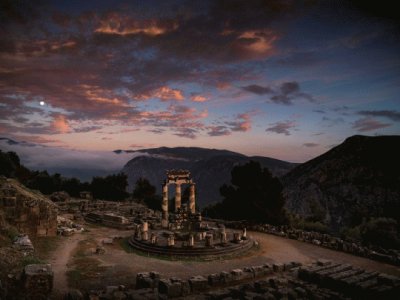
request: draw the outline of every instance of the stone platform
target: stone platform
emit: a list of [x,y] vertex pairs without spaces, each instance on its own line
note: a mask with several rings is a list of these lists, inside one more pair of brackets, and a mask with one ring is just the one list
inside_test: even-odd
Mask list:
[[226,256],[242,254],[251,249],[254,245],[254,241],[250,239],[240,241],[240,243],[229,242],[225,244],[216,244],[210,247],[204,245],[196,243],[197,245],[191,247],[189,246],[185,246],[181,243],[177,243],[177,244],[173,246],[162,245],[157,245],[153,244],[149,241],[140,240],[132,236],[129,240],[129,244],[134,248],[145,253],[156,255],[179,257],[191,257],[214,258],[218,258],[222,256]]

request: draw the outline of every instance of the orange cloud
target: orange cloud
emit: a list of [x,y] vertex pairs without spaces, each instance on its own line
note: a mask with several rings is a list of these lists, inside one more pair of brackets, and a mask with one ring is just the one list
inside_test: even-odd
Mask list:
[[183,96],[183,91],[178,89],[173,89],[167,86],[161,86],[161,87],[155,90],[151,91],[147,93],[136,96],[136,99],[142,100],[146,100],[150,98],[158,98],[163,101],[174,100],[181,101],[185,99],[184,94]]
[[270,31],[246,31],[237,36],[240,42],[240,47],[256,55],[266,55],[271,54],[273,49],[274,43],[277,40],[278,36],[274,33]]
[[118,14],[109,14],[107,19],[102,20],[99,27],[95,29],[96,33],[110,34],[114,34],[123,36],[128,35],[143,34],[151,36],[156,36],[161,35],[169,31],[177,29],[178,25],[176,22],[167,22],[161,23],[160,21],[152,20],[147,20],[140,22],[136,20],[132,20],[131,18],[118,15]]
[[70,127],[68,123],[68,121],[64,115],[56,115],[52,123],[52,128],[56,131],[60,133],[67,133],[70,131]]
[[192,101],[197,102],[204,102],[208,100],[208,98],[204,96],[200,95],[192,95],[191,98]]

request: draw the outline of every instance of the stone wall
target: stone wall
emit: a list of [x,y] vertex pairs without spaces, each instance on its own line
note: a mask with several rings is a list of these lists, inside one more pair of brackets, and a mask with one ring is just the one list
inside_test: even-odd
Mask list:
[[288,226],[274,226],[267,224],[255,225],[251,225],[246,222],[234,222],[223,221],[227,227],[236,228],[246,228],[250,230],[271,234],[282,237],[298,240],[304,242],[311,243],[315,245],[360,256],[379,261],[395,265],[400,265],[400,251],[393,249],[386,249],[379,247],[370,247],[364,246],[357,242],[353,241],[349,241],[327,234],[316,232],[311,232],[292,228]]
[[136,290],[130,289],[123,286],[110,286],[101,291],[93,291],[88,294],[88,299],[169,299],[173,298],[186,299],[395,299],[400,291],[400,278],[376,272],[371,272],[348,265],[337,264],[327,260],[320,260],[310,265],[302,267],[300,263],[292,262],[281,264],[266,264],[212,274],[194,276],[186,280],[174,277],[164,278],[157,272],[148,272],[138,273],[136,279]]
[[19,232],[28,234],[30,236],[55,236],[57,233],[57,210],[56,205],[45,197],[39,192],[30,190],[25,187],[13,179],[8,179],[4,177],[0,177],[0,209],[3,213],[5,220],[11,225],[15,226]]

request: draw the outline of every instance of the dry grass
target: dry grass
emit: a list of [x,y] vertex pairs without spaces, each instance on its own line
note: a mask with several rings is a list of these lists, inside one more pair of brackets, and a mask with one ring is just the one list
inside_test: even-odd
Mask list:
[[97,245],[95,241],[91,239],[85,240],[79,242],[78,246],[74,253],[71,268],[67,273],[69,287],[79,288],[83,288],[88,281],[98,278],[106,271],[107,267],[101,266],[101,262],[96,256],[93,252]]

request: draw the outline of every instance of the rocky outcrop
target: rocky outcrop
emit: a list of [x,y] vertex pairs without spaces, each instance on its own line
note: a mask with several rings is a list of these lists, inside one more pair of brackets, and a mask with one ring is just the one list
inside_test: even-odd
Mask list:
[[161,194],[161,184],[165,177],[165,170],[172,169],[188,169],[192,173],[194,182],[196,183],[197,196],[196,203],[203,207],[208,204],[213,202],[217,202],[221,200],[219,190],[222,185],[230,182],[232,168],[237,165],[246,163],[251,160],[257,161],[264,167],[268,168],[274,176],[280,176],[286,173],[297,165],[295,164],[266,157],[250,157],[237,153],[224,150],[220,150],[199,148],[187,148],[183,147],[171,148],[162,147],[158,148],[141,150],[136,152],[142,153],[142,155],[137,156],[127,163],[122,170],[128,177],[129,186],[127,190],[132,191],[137,180],[141,177],[148,179],[152,185],[157,186],[157,192]]
[[39,192],[30,190],[13,179],[8,179],[4,177],[0,177],[0,210],[6,222],[16,228],[21,233],[28,234],[30,237],[35,236],[55,236],[57,233],[57,209],[55,204],[44,196]]
[[330,225],[331,229],[338,229],[344,226],[352,226],[360,224],[364,217],[387,217],[392,218],[400,222],[400,140],[400,136],[379,136],[375,137],[359,136],[354,136],[346,139],[343,143],[320,156],[296,167],[282,178],[287,207],[290,211],[305,217],[311,216],[325,222]]

